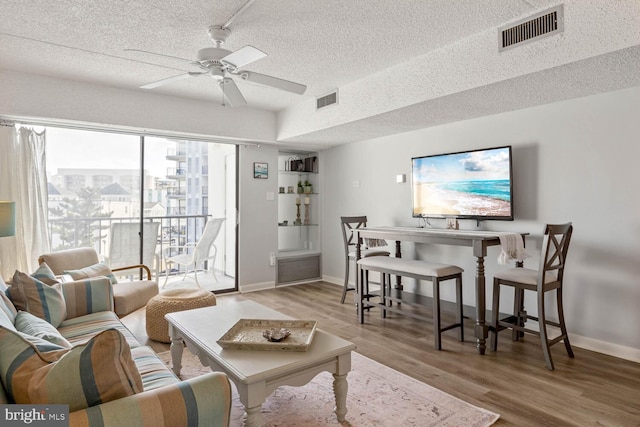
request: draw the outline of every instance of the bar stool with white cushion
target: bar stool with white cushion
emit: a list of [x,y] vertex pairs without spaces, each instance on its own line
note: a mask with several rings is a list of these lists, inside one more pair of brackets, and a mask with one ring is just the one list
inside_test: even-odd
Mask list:
[[[386,300],[391,291],[391,275],[431,281],[433,289],[433,308],[434,338],[435,348],[441,351],[441,333],[454,328],[458,328],[458,341],[464,341],[463,309],[462,292],[462,274],[464,270],[458,266],[424,261],[390,257],[371,257],[358,260],[358,266],[365,271],[376,271],[381,273],[382,277],[381,293],[382,315],[386,317],[386,310],[393,310],[386,306]],[[441,322],[440,282],[452,279],[456,279],[456,323],[443,327]],[[363,310],[359,309],[360,323],[364,323]],[[368,279],[369,275],[365,274],[365,284]],[[398,307],[392,311],[399,311]],[[361,307],[364,301],[360,301]]]
[[[504,329],[511,329],[513,340],[517,341],[524,332],[540,336],[546,364],[549,370],[555,370],[549,347],[563,340],[567,352],[570,358],[574,356],[569,340],[564,318],[562,292],[565,263],[573,228],[571,222],[566,224],[546,225],[543,240],[539,266],[537,270],[522,268],[513,268],[498,272],[494,275],[491,332],[491,340],[490,344],[493,351],[497,351],[497,334]],[[499,315],[500,292],[501,286],[510,286],[515,288],[514,314],[501,319]],[[553,321],[547,318],[545,304],[545,294],[556,289],[556,298],[558,321]],[[538,316],[529,315],[524,309],[524,291],[532,291],[537,293]],[[550,340],[546,325],[550,325],[560,329],[560,335]],[[538,330],[525,327],[525,322],[530,319],[538,322]]]

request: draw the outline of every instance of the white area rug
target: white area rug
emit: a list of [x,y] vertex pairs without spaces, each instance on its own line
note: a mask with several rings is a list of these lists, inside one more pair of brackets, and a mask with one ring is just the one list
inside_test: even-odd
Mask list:
[[[474,427],[489,426],[498,421],[499,415],[470,404],[381,364],[354,351],[352,355],[352,369],[347,378],[349,386],[348,390],[346,422],[339,423],[334,412],[335,404],[332,382],[334,377],[326,372],[319,374],[308,384],[302,387],[281,386],[263,404],[262,413],[269,426],[279,427],[351,426],[355,427],[394,426],[420,426]],[[181,377],[184,379],[210,372],[207,368],[202,367],[198,359],[185,349]],[[243,425],[244,410],[234,387],[231,427],[238,427]],[[164,362],[171,366],[169,351],[159,354]]]

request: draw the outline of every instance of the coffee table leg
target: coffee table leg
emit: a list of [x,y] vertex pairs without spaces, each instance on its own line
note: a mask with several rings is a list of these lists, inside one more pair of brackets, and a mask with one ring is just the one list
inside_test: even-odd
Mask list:
[[263,427],[265,424],[264,419],[261,413],[262,404],[254,407],[250,408],[245,407],[244,426],[249,427]]
[[169,324],[169,332],[171,339],[171,344],[170,348],[172,359],[173,371],[177,377],[179,376],[181,369],[181,362],[183,353],[184,345],[182,338],[176,334],[171,324]]
[[348,385],[346,378],[348,376],[345,374],[341,375],[337,374],[333,374],[334,377],[333,386],[336,404],[335,412],[337,416],[338,421],[341,422],[345,420],[345,416],[347,412],[346,404]]

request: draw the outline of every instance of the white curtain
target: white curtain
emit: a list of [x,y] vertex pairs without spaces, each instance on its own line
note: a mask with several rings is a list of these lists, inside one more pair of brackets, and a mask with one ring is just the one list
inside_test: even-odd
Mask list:
[[32,128],[0,126],[0,200],[16,201],[16,236],[0,238],[0,274],[5,278],[10,278],[15,270],[31,273],[37,268],[37,259],[41,254],[50,252],[48,229],[48,199],[45,154],[45,131],[37,133]]

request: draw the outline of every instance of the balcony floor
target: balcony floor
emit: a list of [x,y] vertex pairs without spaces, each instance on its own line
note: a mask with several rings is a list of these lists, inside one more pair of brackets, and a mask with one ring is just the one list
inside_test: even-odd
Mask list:
[[[221,271],[216,269],[216,276],[214,277],[211,271],[198,270],[198,281],[201,287],[209,291],[235,290],[235,278],[225,274]],[[183,272],[178,273],[170,273],[165,283],[165,273],[160,273],[153,278],[158,284],[160,292],[171,289],[186,288],[199,288],[195,280],[193,272],[189,272],[185,277]],[[117,281],[122,282],[127,281],[127,276],[117,276]]]
[[[216,270],[217,283],[211,271],[207,271],[199,270],[197,275],[198,277],[198,281],[202,288],[210,291],[229,290],[234,290],[235,286],[235,278],[231,276],[225,275],[221,270]],[[189,272],[184,279],[184,273],[176,273],[170,274],[165,286],[165,275],[161,273],[157,279],[160,291],[181,288],[199,288],[194,278],[194,272]]]

